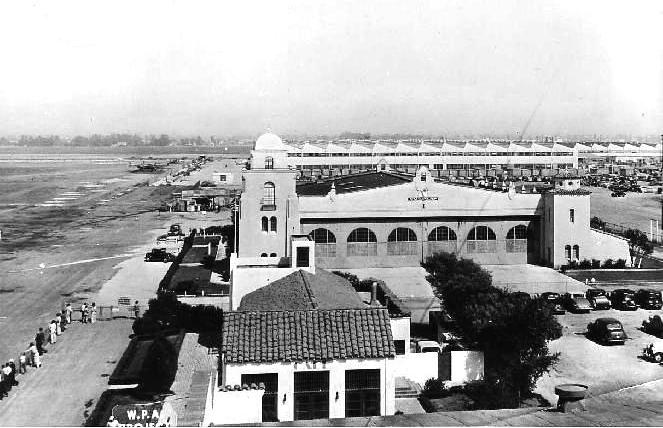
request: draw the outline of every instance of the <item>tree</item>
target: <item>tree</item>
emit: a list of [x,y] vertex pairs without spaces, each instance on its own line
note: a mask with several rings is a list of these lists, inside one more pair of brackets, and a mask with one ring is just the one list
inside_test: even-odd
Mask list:
[[444,307],[455,322],[456,332],[463,336],[471,346],[483,351],[485,359],[485,387],[492,392],[484,395],[493,396],[488,407],[517,407],[523,399],[531,396],[537,379],[557,361],[558,355],[549,353],[548,341],[561,337],[561,327],[553,315],[551,306],[540,299],[533,299],[522,293],[511,293],[493,286],[491,275],[470,259],[458,259],[455,254],[439,253],[426,259],[422,265],[428,273],[427,278],[436,294],[442,299]]
[[590,227],[595,229],[604,230],[605,230],[605,221],[604,221],[600,218],[596,216],[595,216],[590,219]]
[[143,391],[156,394],[169,392],[171,386],[175,378],[178,367],[178,353],[174,346],[161,334],[157,334],[149,349],[141,370],[140,376],[141,382],[140,386]]
[[645,233],[638,229],[629,229],[624,233],[624,237],[628,239],[629,243],[629,249],[632,266],[641,266],[642,260],[645,256],[653,252],[653,245],[649,240]]

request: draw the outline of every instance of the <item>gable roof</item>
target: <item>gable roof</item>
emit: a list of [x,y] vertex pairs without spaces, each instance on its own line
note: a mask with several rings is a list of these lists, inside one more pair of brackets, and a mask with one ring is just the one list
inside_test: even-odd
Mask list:
[[381,172],[369,172],[364,173],[348,175],[316,182],[298,184],[296,187],[297,194],[301,196],[323,196],[328,194],[331,189],[332,183],[334,183],[336,193],[339,194],[390,186],[398,185],[412,181],[411,177],[407,177],[391,173]]
[[241,301],[238,311],[285,311],[319,309],[361,309],[366,307],[361,298],[346,279],[322,269],[316,269],[316,274],[301,270],[292,273],[259,289],[244,296]]
[[331,310],[228,312],[224,314],[222,352],[227,363],[247,363],[325,361],[336,359],[363,358],[380,358],[393,357],[395,353],[388,311],[382,307],[362,309]]

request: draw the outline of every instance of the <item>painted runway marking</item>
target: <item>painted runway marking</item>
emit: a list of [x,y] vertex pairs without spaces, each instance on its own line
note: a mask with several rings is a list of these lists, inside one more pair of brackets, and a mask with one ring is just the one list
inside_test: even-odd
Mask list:
[[74,265],[94,262],[99,261],[107,260],[117,258],[121,258],[132,257],[136,255],[136,254],[127,253],[118,255],[99,258],[81,260],[73,262],[64,263],[55,265],[47,266],[25,269],[13,271],[8,271],[8,273],[17,273],[31,271],[42,271],[46,269],[50,269],[54,268],[70,266]]

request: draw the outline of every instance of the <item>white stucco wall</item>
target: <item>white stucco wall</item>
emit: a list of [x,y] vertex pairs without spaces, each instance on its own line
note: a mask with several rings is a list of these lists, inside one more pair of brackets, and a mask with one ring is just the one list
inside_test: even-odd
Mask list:
[[439,353],[430,352],[428,353],[407,353],[403,355],[397,355],[394,362],[394,377],[404,377],[418,383],[423,386],[428,379],[433,378],[438,378],[439,374],[439,361],[438,363]]
[[[345,418],[345,371],[361,369],[380,369],[381,396],[381,415],[393,415],[395,411],[395,377],[393,371],[394,359],[349,359],[347,360],[336,360],[324,363],[318,362],[293,363],[289,362],[262,364],[226,364],[224,367],[223,384],[241,384],[241,374],[278,373],[278,417],[280,421],[292,421],[294,417],[294,373],[308,371],[329,371],[330,384],[329,397],[329,418]],[[335,398],[338,392],[338,399]]]
[[252,390],[226,391],[216,388],[214,395],[213,406],[211,414],[211,423],[216,425],[225,424],[258,423],[262,422],[262,398],[264,394],[264,390],[258,389]]
[[613,235],[594,230],[591,230],[591,236],[592,246],[591,251],[587,258],[590,259],[597,259],[603,261],[609,258],[614,260],[621,259],[619,258],[626,260],[629,265],[630,263],[630,258],[628,242],[627,240]]
[[390,325],[392,332],[392,336],[393,340],[405,340],[405,352],[406,354],[410,352],[410,317],[403,317],[401,318],[390,318]]

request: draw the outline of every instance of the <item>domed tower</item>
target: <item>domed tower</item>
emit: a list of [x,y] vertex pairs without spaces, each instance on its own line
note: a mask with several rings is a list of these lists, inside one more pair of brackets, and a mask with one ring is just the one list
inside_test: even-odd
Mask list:
[[250,168],[243,172],[243,182],[244,188],[241,198],[238,251],[240,257],[288,257],[291,253],[290,243],[292,234],[299,234],[298,202],[295,188],[296,182],[296,171],[287,165],[287,147],[279,136],[269,132],[259,136],[251,153]]

